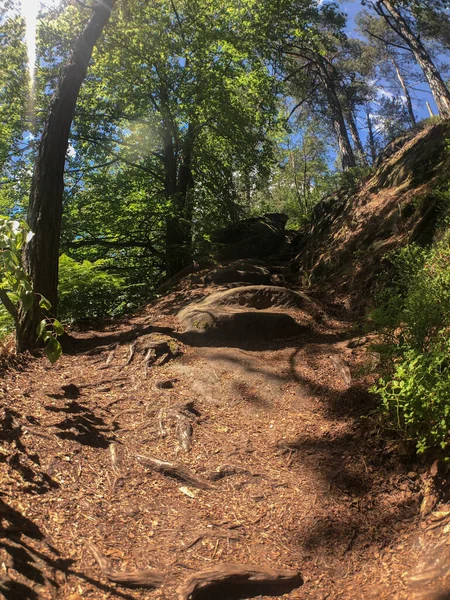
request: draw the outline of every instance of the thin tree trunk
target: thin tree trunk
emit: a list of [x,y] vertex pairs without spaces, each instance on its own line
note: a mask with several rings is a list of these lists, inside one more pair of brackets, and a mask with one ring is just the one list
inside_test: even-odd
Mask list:
[[405,80],[402,74],[399,66],[397,62],[393,56],[389,52],[388,54],[390,59],[395,69],[397,77],[399,81],[406,99],[406,104],[411,123],[413,126],[416,125],[416,119],[414,113],[411,97]]
[[367,123],[368,133],[368,139],[369,151],[372,165],[375,163],[377,155],[376,148],[375,140],[372,121],[370,115],[369,109],[367,109],[366,112]]
[[361,140],[354,116],[352,110],[349,108],[346,112],[345,116],[353,142],[357,157],[362,165],[367,166],[368,162]]
[[[401,36],[411,49],[427,80],[439,111],[442,117],[450,117],[450,93],[426,49],[423,45],[419,37],[414,34],[408,23],[392,1],[388,0],[378,0],[374,5],[376,10],[396,33]],[[389,17],[385,12],[382,7],[388,10],[394,22]]]
[[[29,226],[35,235],[25,247],[23,255],[24,266],[32,280],[34,293],[43,295],[51,302],[53,314],[57,312],[58,265],[63,192],[64,188],[64,170],[70,131],[80,88],[85,77],[94,46],[109,19],[115,0],[103,0],[95,4],[91,17],[77,41],[69,61],[64,68],[52,99],[40,142],[31,185],[28,219]],[[42,315],[39,309],[38,302],[34,302],[32,309],[26,313],[21,310],[20,321],[17,331],[17,343],[19,351],[32,349],[36,343],[36,328]]]

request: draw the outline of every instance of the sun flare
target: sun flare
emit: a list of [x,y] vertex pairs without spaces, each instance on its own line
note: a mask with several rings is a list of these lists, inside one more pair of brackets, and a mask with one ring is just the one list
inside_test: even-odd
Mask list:
[[39,8],[39,0],[21,0],[21,6],[22,14],[24,18],[26,26],[25,40],[27,48],[28,66],[30,78],[30,86],[33,91],[35,83],[36,53],[36,33],[37,19]]

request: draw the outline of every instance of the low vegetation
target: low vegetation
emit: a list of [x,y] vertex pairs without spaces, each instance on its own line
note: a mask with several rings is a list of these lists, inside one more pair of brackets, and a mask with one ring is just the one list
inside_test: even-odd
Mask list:
[[450,415],[450,335],[450,231],[446,230],[439,241],[427,250],[413,244],[394,252],[389,257],[391,265],[389,272],[391,283],[378,297],[378,306],[372,313],[372,319],[383,330],[384,344],[378,348],[384,357],[385,375],[372,390],[379,393],[391,426],[407,440],[414,442],[418,453],[437,447],[443,450],[449,447]]

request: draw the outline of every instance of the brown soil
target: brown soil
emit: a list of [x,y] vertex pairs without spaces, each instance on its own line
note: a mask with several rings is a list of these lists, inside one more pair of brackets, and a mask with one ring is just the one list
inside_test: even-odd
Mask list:
[[[1,383],[0,442],[1,509],[0,596],[21,599],[174,599],[192,575],[218,567],[236,573],[230,563],[303,575],[303,586],[271,584],[269,596],[241,585],[210,589],[197,598],[285,597],[290,599],[361,598],[449,598],[449,547],[445,544],[450,514],[442,503],[437,513],[433,484],[436,468],[410,462],[395,443],[384,438],[374,419],[362,419],[373,407],[374,400],[366,391],[374,376],[369,374],[374,358],[365,339],[358,339],[353,323],[328,315],[295,339],[188,345],[179,330],[175,315],[180,308],[214,290],[190,286],[186,284],[136,316],[93,331],[74,333],[72,345],[53,368],[43,358],[9,369]],[[156,572],[165,583],[154,590],[139,587],[139,577],[153,579]],[[179,474],[152,467],[150,458],[173,463]]]

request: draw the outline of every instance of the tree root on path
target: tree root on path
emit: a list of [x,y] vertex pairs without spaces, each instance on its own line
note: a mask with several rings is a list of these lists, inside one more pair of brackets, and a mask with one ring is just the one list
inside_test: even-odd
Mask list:
[[260,595],[283,595],[303,585],[303,578],[299,572],[291,570],[277,570],[250,565],[222,564],[212,569],[191,575],[177,590],[177,600],[206,600],[212,598],[216,600],[231,600],[246,597],[252,597]]
[[151,457],[147,457],[139,455],[136,455],[137,460],[143,464],[146,467],[152,470],[186,483],[200,489],[213,489],[212,485],[198,478],[185,467],[184,466],[164,461]]
[[114,571],[110,562],[107,558],[103,556],[95,545],[88,541],[86,545],[94,557],[105,577],[109,580],[127,587],[133,587],[156,588],[166,583],[166,577],[159,573],[152,570],[146,570],[130,572],[122,572]]

